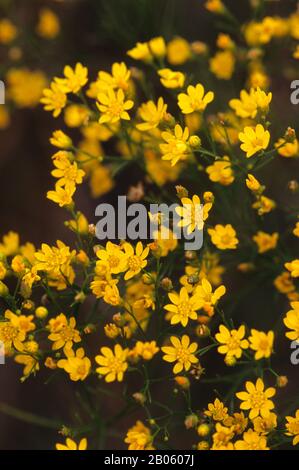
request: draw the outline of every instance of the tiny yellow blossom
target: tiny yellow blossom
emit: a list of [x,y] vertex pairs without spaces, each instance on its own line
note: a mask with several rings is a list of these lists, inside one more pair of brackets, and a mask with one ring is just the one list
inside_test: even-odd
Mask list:
[[250,346],[249,346],[255,353],[255,360],[258,360],[262,358],[269,358],[273,352],[274,332],[270,331],[267,333],[253,329],[251,329],[251,336],[249,336]]
[[258,152],[262,150],[266,150],[268,148],[270,140],[270,135],[269,131],[264,129],[264,128],[260,123],[254,128],[247,126],[245,127],[243,132],[239,133],[239,139],[242,143],[240,148],[246,153],[246,157],[249,158]]
[[99,124],[108,123],[115,123],[122,119],[125,120],[130,120],[130,117],[127,111],[134,107],[134,102],[131,100],[125,100],[125,96],[123,90],[119,88],[116,93],[112,88],[108,88],[107,93],[99,92],[97,99],[98,99],[97,106],[101,113],[101,116],[99,120]]
[[182,72],[176,71],[174,71],[168,68],[163,68],[165,69],[160,69],[158,72],[159,76],[161,77],[160,80],[163,86],[170,89],[183,88],[185,81],[185,76]]
[[176,362],[173,368],[174,375],[175,374],[179,373],[183,370],[188,371],[192,364],[198,364],[198,358],[194,354],[198,347],[196,342],[190,344],[190,339],[187,335],[183,335],[181,340],[173,335],[170,339],[172,346],[165,346],[161,348],[164,354],[163,358],[164,360],[171,363]]
[[167,104],[165,104],[163,99],[161,96],[158,100],[157,105],[152,101],[148,101],[147,103],[143,103],[140,107],[138,111],[141,118],[144,122],[136,125],[137,129],[141,131],[148,131],[158,127],[161,122],[164,118],[167,110]]
[[299,277],[299,259],[295,259],[290,262],[285,263],[285,268],[290,272],[292,277],[296,278]]
[[245,329],[244,324],[237,329],[239,330],[235,329],[229,330],[225,325],[219,325],[219,333],[215,334],[215,339],[221,344],[218,348],[218,352],[227,356],[232,356],[238,359],[241,357],[243,349],[247,349],[249,345],[248,340],[244,339],[245,333]]
[[53,39],[59,34],[60,30],[60,22],[58,17],[53,11],[48,8],[43,8],[39,13],[39,21],[36,30],[37,34],[42,37],[46,39]]
[[276,390],[272,387],[265,389],[264,383],[262,379],[258,378],[255,384],[249,381],[245,383],[246,391],[236,393],[237,398],[239,398],[242,402],[240,406],[241,410],[250,410],[249,414],[249,418],[253,419],[260,415],[264,418],[267,418],[274,407],[274,403],[270,399],[276,394]]
[[115,381],[122,382],[123,380],[124,374],[128,367],[127,359],[128,353],[128,349],[124,349],[118,344],[114,346],[114,352],[110,348],[104,347],[101,348],[101,355],[97,355],[95,358],[96,362],[101,366],[96,369],[97,373],[105,376],[105,381],[109,383]]
[[178,96],[178,104],[181,110],[185,114],[190,114],[195,111],[199,111],[201,112],[205,110],[208,104],[214,100],[214,93],[210,91],[205,94],[205,90],[202,84],[199,83],[195,86],[189,85],[187,89],[187,93],[180,93]]
[[236,232],[231,224],[223,225],[218,224],[212,229],[208,229],[208,232],[211,237],[212,242],[217,248],[222,250],[231,249],[236,249],[239,242],[238,238],[236,236]]
[[258,231],[256,235],[253,236],[253,241],[257,244],[258,250],[260,254],[264,253],[272,249],[276,248],[278,239],[280,235],[276,232],[272,234],[268,234],[268,233],[262,231]]

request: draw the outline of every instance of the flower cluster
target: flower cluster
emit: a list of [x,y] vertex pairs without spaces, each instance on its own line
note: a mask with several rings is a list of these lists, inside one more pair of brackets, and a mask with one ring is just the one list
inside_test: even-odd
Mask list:
[[[299,341],[299,260],[295,250],[299,235],[299,223],[294,200],[289,208],[269,197],[273,193],[263,170],[277,163],[285,166],[299,158],[299,145],[294,128],[282,129],[271,110],[275,105],[271,90],[271,66],[268,62],[269,43],[289,45],[290,64],[298,59],[299,15],[297,11],[286,18],[253,15],[254,19],[241,26],[221,0],[209,0],[204,4],[208,11],[221,17],[224,28],[216,39],[216,52],[212,53],[208,44],[198,41],[191,43],[178,36],[167,42],[162,36],[138,43],[127,52],[127,61],[114,62],[109,70],[99,70],[95,77],[85,64],[68,65],[48,84],[41,74],[18,69],[9,72],[10,97],[20,106],[32,106],[37,99],[56,121],[56,130],[51,136],[54,189],[47,191],[47,198],[66,213],[65,225],[73,233],[74,243],[67,244],[58,239],[56,244],[21,244],[18,233],[8,232],[0,244],[0,337],[7,356],[23,367],[22,380],[33,379],[43,368],[54,381],[57,376],[86,385],[79,397],[78,407],[85,412],[74,413],[74,423],[68,423],[60,431],[66,438],[65,444],[56,443],[57,450],[83,450],[97,445],[99,431],[116,425],[123,415],[133,410],[141,415],[122,438],[130,450],[163,449],[177,445],[172,433],[173,426],[186,427],[190,432],[190,446],[202,450],[263,450],[299,444],[299,413],[294,395],[286,408],[277,390],[288,385],[283,363],[274,355],[281,342]],[[98,243],[95,224],[81,210],[77,186],[88,183],[93,198],[105,195],[116,187],[126,168],[141,175],[137,185],[126,188],[128,201],[177,203],[178,225],[166,228],[158,215],[157,230],[152,241],[112,240]],[[59,21],[50,10],[43,9],[35,32],[47,40],[59,33]],[[173,228],[183,228],[188,235],[202,231],[204,240],[201,250],[185,251]],[[0,43],[6,44],[16,40],[19,31],[4,19],[0,24]],[[105,400],[118,407],[113,417],[105,415]],[[236,96],[227,84],[243,76]],[[210,391],[207,400],[199,392],[201,385]],[[289,183],[292,196],[298,189],[298,182]],[[280,298],[280,313],[273,303]],[[32,89],[28,94],[22,86]],[[284,223],[279,223],[282,212]]]

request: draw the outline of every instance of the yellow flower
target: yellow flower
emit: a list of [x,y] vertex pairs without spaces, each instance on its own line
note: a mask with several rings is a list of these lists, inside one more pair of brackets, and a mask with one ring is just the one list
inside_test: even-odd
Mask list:
[[291,276],[289,272],[283,272],[283,273],[276,277],[274,281],[274,284],[277,290],[282,293],[289,293],[295,291],[295,286],[291,278]]
[[65,370],[69,375],[71,380],[74,381],[85,380],[89,374],[91,367],[91,362],[88,357],[85,356],[84,348],[80,348],[75,352],[71,349],[66,350],[67,359],[62,359],[58,361],[57,366]]
[[261,185],[257,179],[251,174],[248,174],[246,180],[246,184],[247,188],[254,192],[258,192],[260,190],[261,186]]
[[155,37],[150,40],[148,44],[149,46],[150,53],[155,57],[159,59],[165,57],[166,53],[166,45],[163,37],[159,36],[160,37]]
[[146,342],[137,341],[133,351],[135,356],[136,355],[140,357],[141,357],[145,360],[151,360],[154,356],[159,350],[159,347],[157,347],[156,341]]
[[13,100],[17,107],[22,108],[32,108],[39,104],[43,94],[43,91],[48,83],[47,77],[45,76],[44,72],[38,70],[32,71],[24,67],[20,68],[10,68],[6,76],[6,80],[8,88],[7,92],[11,100]]
[[222,250],[231,249],[236,249],[239,242],[238,238],[236,236],[236,232],[231,224],[223,225],[218,224],[212,229],[208,229],[208,232],[211,237],[212,242],[217,248]]
[[181,110],[185,114],[190,114],[195,111],[199,111],[201,112],[205,110],[208,104],[214,100],[214,93],[210,91],[205,94],[205,90],[202,84],[199,83],[195,86],[189,85],[187,89],[187,93],[180,93],[178,96],[178,104]]
[[201,299],[199,299],[197,295],[193,295],[189,297],[186,287],[182,287],[179,294],[173,292],[168,294],[169,299],[172,303],[164,306],[164,309],[171,313],[171,324],[176,324],[181,323],[185,327],[188,323],[189,319],[195,320],[197,319],[197,315],[196,311],[200,309],[203,303]]
[[178,207],[175,209],[177,214],[183,219],[178,222],[178,227],[187,227],[187,233],[188,235],[195,231],[195,229],[202,230],[205,222],[209,216],[209,212],[212,207],[212,203],[208,203],[201,205],[200,199],[197,195],[193,195],[192,199],[185,197],[181,199],[182,207]]
[[66,439],[66,444],[61,444],[57,443],[56,446],[56,450],[63,451],[71,451],[69,450],[76,451],[83,451],[87,450],[87,439],[85,438],[81,439],[78,445],[77,445],[75,441],[69,438]]
[[71,262],[75,254],[75,251],[70,251],[69,247],[59,240],[57,242],[57,247],[51,247],[43,242],[41,250],[35,253],[35,257],[37,261],[35,268],[38,271],[45,271],[49,273],[55,272],[53,273],[59,274],[64,271],[64,268],[68,266]]
[[213,445],[210,450],[232,450],[234,449],[234,445],[231,441],[234,436],[234,432],[233,427],[226,427],[219,423],[216,423],[216,431],[213,435],[212,437],[213,441]]
[[60,30],[60,22],[58,17],[53,11],[48,8],[42,8],[39,14],[39,21],[36,30],[37,34],[42,37],[46,39],[53,39],[59,34]]
[[239,133],[239,139],[242,143],[240,148],[246,153],[246,157],[249,158],[261,150],[265,150],[269,145],[270,139],[270,135],[269,131],[264,129],[264,127],[259,123],[255,128],[247,126],[245,127],[243,132]]
[[286,425],[286,429],[287,429],[286,435],[294,437],[293,438],[293,444],[294,446],[298,444],[299,442],[299,410],[296,410],[296,412],[295,417],[290,416],[286,416],[286,421],[287,421]]
[[146,131],[151,130],[159,126],[160,122],[164,119],[167,109],[167,104],[165,104],[163,99],[161,96],[158,100],[157,105],[151,100],[146,103],[142,104],[139,109],[138,112],[141,118],[144,122],[136,125],[137,129],[141,131]]
[[75,188],[76,184],[81,184],[85,175],[84,171],[78,168],[77,162],[71,163],[67,157],[65,152],[64,154],[64,158],[56,158],[54,157],[53,162],[56,168],[50,173],[56,178],[60,178],[56,185],[56,189],[58,187],[65,186],[65,189],[71,191]]
[[159,253],[160,256],[163,257],[167,256],[169,252],[171,252],[175,250],[178,244],[177,238],[173,232],[162,225],[158,231],[154,231],[153,233],[153,237],[156,241]]
[[125,254],[122,250],[120,246],[112,243],[113,242],[108,241],[105,250],[103,249],[98,250],[96,254],[99,259],[108,263],[111,274],[118,274],[125,271],[127,267],[127,258]]
[[172,346],[166,346],[161,348],[165,354],[163,357],[164,360],[171,363],[176,362],[173,368],[174,375],[175,374],[179,373],[183,370],[188,371],[192,364],[198,363],[198,358],[194,354],[196,351],[198,346],[195,342],[190,344],[190,337],[184,334],[181,340],[175,336],[171,336],[170,339]]
[[224,4],[223,4],[222,0],[207,0],[205,4],[205,8],[209,11],[215,13],[223,13],[225,10]]
[[73,201],[72,197],[75,191],[75,186],[69,186],[64,188],[58,185],[58,183],[57,183],[54,191],[52,190],[47,192],[47,198],[58,204],[61,207],[72,205]]
[[299,259],[295,259],[290,262],[285,263],[285,268],[290,272],[292,277],[296,278],[299,277]]
[[60,130],[56,130],[58,131],[54,131],[52,136],[50,139],[50,143],[54,146],[60,149],[66,150],[70,149],[73,145],[71,138],[68,136],[62,131]]
[[92,172],[90,178],[90,182],[89,180],[91,191],[92,197],[96,198],[101,196],[109,192],[114,186],[114,182],[111,174],[111,170],[103,165],[99,164],[91,170]]
[[234,433],[238,434],[242,434],[247,427],[248,423],[248,418],[246,418],[243,412],[239,412],[241,413],[233,413],[233,415],[228,417],[224,419],[223,423],[224,425],[229,427],[233,427],[233,429]]
[[151,432],[149,428],[144,425],[141,421],[137,421],[135,425],[128,430],[126,437],[124,441],[125,443],[129,444],[128,449],[131,450],[153,450],[152,443],[153,437],[151,436]]
[[210,59],[210,71],[219,79],[230,80],[233,74],[235,66],[235,58],[233,53],[229,49],[224,51],[220,51],[215,54],[215,56]]
[[2,241],[0,245],[0,253],[4,254],[6,256],[10,256],[16,254],[19,248],[19,237],[18,233],[11,231],[4,235]]
[[77,63],[74,69],[67,65],[64,69],[64,78],[56,78],[55,81],[64,93],[72,93],[76,94],[85,86],[88,81],[88,71],[87,67],[84,67],[81,63]]
[[263,215],[263,214],[271,212],[276,206],[276,202],[271,199],[267,197],[262,195],[255,203],[253,203],[252,207],[255,209],[257,209],[259,215]]
[[89,113],[88,109],[84,106],[75,104],[72,104],[65,109],[64,116],[64,120],[67,126],[73,128],[79,127],[86,123],[88,121]]
[[209,165],[206,169],[207,174],[208,172],[209,178],[212,182],[217,182],[225,186],[230,185],[234,180],[234,175],[229,158],[229,157],[225,156],[224,155],[223,160],[219,161],[216,160],[212,165]]
[[8,19],[5,18],[0,21],[0,43],[6,45],[12,42],[17,36],[18,35],[18,31],[15,25]]
[[274,407],[274,402],[269,399],[276,394],[276,390],[272,387],[264,389],[264,383],[262,379],[258,378],[255,384],[249,381],[245,383],[246,391],[236,393],[237,398],[243,401],[239,407],[243,410],[250,410],[249,414],[249,418],[253,419],[260,415],[264,418],[267,418]]
[[34,315],[27,316],[14,314],[11,310],[6,310],[4,316],[6,320],[4,321],[0,321],[0,341],[4,342],[4,347],[7,352],[13,347],[17,350],[22,351],[23,349],[23,342],[25,341],[27,333],[34,330],[35,326],[32,320]]
[[272,99],[272,93],[266,93],[257,86],[257,89],[251,88],[249,93],[245,90],[241,90],[240,95],[240,99],[234,99],[230,100],[229,104],[231,108],[235,110],[236,115],[242,118],[250,118],[254,119],[257,115],[259,111],[265,115],[269,109],[269,105]]
[[80,333],[76,328],[76,321],[74,317],[67,319],[65,315],[62,313],[55,318],[50,320],[48,326],[50,333],[48,339],[53,342],[52,349],[57,350],[63,348],[65,352],[71,349],[73,345],[73,343],[77,343],[81,341]]
[[[296,139],[292,142],[286,142],[284,138],[280,138],[276,144],[275,142],[275,147],[278,148],[278,154],[284,157],[288,158],[297,157],[299,154],[299,143],[298,139]],[[283,146],[281,145],[284,144]]]
[[170,41],[167,45],[167,59],[170,64],[175,65],[180,65],[185,63],[191,56],[191,48],[189,43],[184,39],[180,37],[176,37]]
[[128,367],[127,359],[128,353],[128,349],[123,349],[118,343],[114,347],[114,351],[107,347],[101,347],[101,355],[97,355],[95,358],[96,362],[101,366],[96,369],[97,373],[105,376],[105,380],[107,383],[117,381],[122,382],[124,374]]
[[99,93],[97,99],[98,99],[97,106],[101,113],[102,113],[99,122],[100,124],[107,123],[115,123],[122,119],[125,120],[130,120],[130,117],[127,111],[134,107],[134,102],[131,100],[125,100],[125,96],[123,90],[119,88],[116,93],[112,88],[108,88],[105,94],[104,92]]
[[136,60],[140,60],[145,62],[149,62],[152,60],[152,56],[148,43],[143,43],[137,42],[136,46],[128,51],[127,50],[127,55]]
[[218,352],[227,356],[234,357],[238,359],[241,357],[243,349],[247,349],[249,345],[248,340],[244,339],[245,333],[245,329],[244,324],[237,329],[239,330],[235,329],[229,330],[225,325],[219,325],[219,333],[215,334],[215,339],[221,344],[218,348]]
[[253,241],[257,244],[259,253],[264,253],[272,249],[276,248],[279,235],[277,232],[270,234],[267,233],[259,230],[255,236],[253,236]]
[[234,42],[228,34],[220,33],[217,38],[216,44],[218,48],[223,49],[232,49],[235,47],[235,43]]
[[168,68],[163,68],[158,71],[159,76],[161,77],[160,80],[163,86],[166,88],[170,89],[183,88],[185,81],[185,76],[182,72],[176,71],[174,71]]
[[293,301],[295,302],[291,302],[291,304],[292,310],[291,310],[286,313],[286,316],[283,321],[287,328],[294,331],[290,331],[285,334],[287,338],[288,338],[293,341],[298,341],[299,339],[299,302],[297,301]]
[[139,241],[136,246],[135,252],[131,244],[127,243],[123,246],[127,262],[127,271],[124,277],[125,280],[128,280],[140,273],[142,269],[144,269],[147,264],[146,259],[149,253],[149,247],[143,248],[143,244]]
[[195,289],[195,294],[202,302],[202,307],[209,316],[212,316],[214,313],[214,307],[222,296],[226,293],[226,289],[224,285],[219,286],[214,292],[210,283],[206,278],[201,279],[201,284],[197,285]]
[[103,71],[99,72],[97,81],[93,83],[96,87],[97,93],[92,93],[92,83],[91,87],[87,93],[88,97],[96,98],[99,93],[105,91],[110,88],[117,89],[122,89],[125,93],[129,88],[129,82],[131,75],[131,71],[129,70],[124,62],[118,63],[117,62],[112,64],[111,70],[111,74],[107,72]]
[[260,434],[256,432],[251,429],[247,430],[249,431],[244,432],[243,436],[243,440],[239,440],[235,442],[235,449],[238,450],[269,450],[269,447],[267,447],[267,440],[265,436],[261,436]]
[[254,429],[257,433],[262,434],[267,434],[274,430],[277,426],[277,416],[275,413],[271,412],[267,418],[263,418],[260,416],[256,417],[253,421]]
[[217,397],[214,402],[215,403],[210,403],[208,404],[208,408],[209,409],[204,412],[205,415],[211,418],[215,421],[224,421],[228,416],[228,408],[224,406],[224,405]]
[[67,102],[67,97],[64,91],[62,91],[60,86],[56,82],[52,82],[49,88],[43,90],[43,96],[40,101],[44,106],[45,111],[53,111],[53,117],[57,118],[65,107]]
[[35,375],[38,370],[39,372],[39,364],[38,359],[31,354],[24,354],[22,351],[22,354],[17,354],[14,359],[16,363],[21,364],[24,366],[23,372],[23,376],[21,379],[22,383],[31,373]]
[[108,284],[107,286],[106,284],[103,300],[110,305],[117,306],[121,303],[121,299],[118,288],[117,287],[115,284]]
[[162,153],[162,160],[170,161],[172,166],[176,165],[177,162],[181,160],[183,161],[187,159],[192,153],[192,151],[189,142],[189,130],[186,126],[184,130],[178,123],[175,127],[173,132],[166,131],[162,133],[162,138],[167,143],[160,144],[160,149]]
[[270,331],[267,333],[253,329],[251,329],[251,336],[248,338],[250,342],[250,347],[255,353],[255,360],[258,360],[262,358],[269,358],[273,352],[274,332]]

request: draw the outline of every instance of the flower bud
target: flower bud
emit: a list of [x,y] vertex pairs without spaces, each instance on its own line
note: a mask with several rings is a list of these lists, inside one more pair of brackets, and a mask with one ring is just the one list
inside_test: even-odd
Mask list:
[[195,427],[197,426],[198,422],[198,416],[194,414],[191,414],[186,417],[184,422],[186,429],[196,428]]
[[278,376],[277,379],[277,387],[282,388],[283,388],[288,384],[288,380],[287,376]]
[[176,383],[183,389],[186,390],[190,388],[190,381],[187,377],[181,376],[176,376],[175,379]]
[[208,424],[204,423],[202,424],[200,424],[197,429],[197,432],[199,436],[204,437],[208,436],[210,432],[210,426]]
[[171,279],[167,277],[166,277],[161,280],[161,287],[167,292],[171,291],[172,289],[173,291],[173,285]]
[[203,324],[201,324],[196,328],[196,332],[197,336],[204,338],[209,336],[210,334],[210,330],[208,326]]
[[237,361],[235,357],[233,356],[226,356],[224,360],[226,365],[230,367],[231,367],[235,366]]
[[40,306],[36,308],[35,312],[35,316],[40,319],[45,319],[48,315],[48,310],[47,308],[43,306]]
[[114,323],[110,323],[105,325],[104,330],[105,334],[108,338],[113,339],[117,338],[118,335],[119,337],[120,331],[120,330],[118,326]]
[[136,402],[142,405],[146,402],[146,397],[143,393],[139,392],[137,392],[132,395]]
[[198,136],[194,135],[190,137],[189,142],[190,146],[194,149],[196,149],[200,148],[201,144],[201,140]]
[[180,185],[176,185],[178,186],[175,186],[176,192],[179,199],[181,199],[185,197],[188,197],[189,194],[187,189],[184,187]]

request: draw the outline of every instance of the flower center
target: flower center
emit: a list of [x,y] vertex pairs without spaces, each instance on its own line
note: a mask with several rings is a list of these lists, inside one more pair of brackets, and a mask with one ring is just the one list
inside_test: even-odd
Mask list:
[[184,362],[188,361],[190,355],[188,350],[187,350],[182,347],[181,347],[177,349],[177,360],[181,363],[186,363]]
[[260,408],[264,405],[265,401],[264,393],[259,391],[255,391],[251,396],[250,398],[251,402],[253,408]]
[[180,316],[184,317],[188,317],[192,310],[189,303],[187,302],[181,302],[178,306],[178,312]]
[[138,256],[131,256],[128,261],[128,265],[131,271],[136,271],[140,270],[142,262]]

